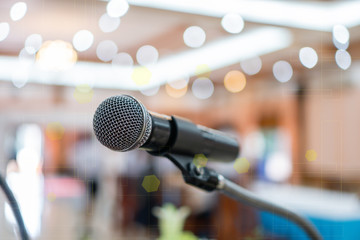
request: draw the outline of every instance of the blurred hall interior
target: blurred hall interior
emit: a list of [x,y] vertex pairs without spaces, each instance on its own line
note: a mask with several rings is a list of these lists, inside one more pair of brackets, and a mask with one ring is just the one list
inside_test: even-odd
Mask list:
[[[17,199],[31,239],[47,240],[128,239],[160,239],[162,225],[158,207],[174,206],[184,217],[184,239],[267,239],[272,240],[307,239],[302,231],[289,221],[234,201],[216,192],[208,193],[185,184],[178,169],[168,159],[152,156],[143,151],[116,152],[106,148],[98,142],[93,132],[92,120],[96,108],[107,97],[123,94],[134,96],[153,112],[184,117],[198,124],[223,131],[237,137],[241,148],[238,158],[229,163],[205,163],[210,167],[247,189],[270,201],[296,209],[313,222],[325,239],[348,240],[360,239],[360,184],[360,146],[360,111],[357,111],[360,101],[360,2],[333,0],[312,1],[304,0],[283,1],[279,0],[224,0],[171,1],[155,0],[61,0],[10,0],[0,2],[0,172],[6,179]],[[4,195],[0,193],[0,239],[20,239],[14,218]]]

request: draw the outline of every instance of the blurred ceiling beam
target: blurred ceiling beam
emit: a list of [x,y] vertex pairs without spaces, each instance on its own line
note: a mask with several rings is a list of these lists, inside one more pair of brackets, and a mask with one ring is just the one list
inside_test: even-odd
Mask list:
[[151,66],[146,66],[151,73],[151,77],[148,84],[145,80],[139,79],[145,83],[138,84],[133,78],[134,69],[140,68],[140,66],[132,67],[115,67],[109,64],[103,63],[78,62],[69,70],[62,72],[54,72],[44,71],[37,65],[31,62],[25,62],[13,57],[0,57],[0,63],[3,67],[0,71],[0,79],[11,81],[15,73],[21,68],[27,76],[27,81],[37,83],[54,85],[75,86],[85,83],[93,87],[102,88],[133,90],[139,90],[146,89],[185,77],[205,73],[196,69],[198,65],[206,64],[211,70],[219,69],[246,59],[270,53],[290,46],[292,42],[292,34],[284,29],[269,27],[265,27],[248,31],[240,35],[236,35],[209,43],[201,48],[184,51],[174,55],[160,59],[157,63]]
[[360,1],[340,1],[328,2],[306,1],[286,1],[272,0],[274,1],[259,0],[255,1],[251,0],[225,0],[221,1],[215,0],[154,0],[150,1],[146,0],[128,0],[129,4],[133,5],[167,10],[221,18],[228,13],[238,13],[247,21],[265,24],[271,24],[288,27],[322,31],[332,31],[333,26],[337,24],[341,24],[349,28],[356,26],[360,24],[360,16],[358,12],[360,8]]

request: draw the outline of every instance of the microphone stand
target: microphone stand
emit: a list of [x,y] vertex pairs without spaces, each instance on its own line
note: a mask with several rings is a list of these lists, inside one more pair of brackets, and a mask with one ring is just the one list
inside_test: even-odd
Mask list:
[[0,173],[0,186],[8,200],[10,206],[13,212],[14,216],[19,228],[20,236],[22,240],[29,240],[29,236],[22,217],[19,206],[14,195],[11,190],[6,181],[5,178],[4,179]]
[[[207,191],[217,190],[231,198],[242,203],[286,218],[292,221],[302,228],[312,240],[322,240],[322,237],[314,225],[304,217],[292,210],[267,201],[257,196],[253,193],[245,189],[233,182],[227,179],[213,170],[205,167],[200,168],[194,165],[192,157],[190,157],[177,154],[167,153],[163,155],[169,159],[181,170],[184,179],[186,183],[197,187]],[[156,154],[149,152],[151,154],[156,155]]]

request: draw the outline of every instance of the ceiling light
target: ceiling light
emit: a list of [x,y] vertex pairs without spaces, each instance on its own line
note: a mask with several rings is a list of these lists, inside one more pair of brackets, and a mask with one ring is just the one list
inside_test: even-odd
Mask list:
[[305,48],[301,48],[299,52],[299,58],[301,63],[306,67],[310,69],[312,68],[317,64],[318,60],[318,56],[316,52],[313,48],[307,47],[303,47]]
[[63,71],[68,69],[72,67],[76,62],[77,58],[77,54],[70,43],[60,40],[54,41],[48,41],[44,42],[40,49],[37,53],[36,58],[37,63],[40,68],[46,71]]
[[227,13],[222,19],[221,24],[222,26],[227,32],[235,34],[235,33],[239,33],[243,30],[244,26],[244,22],[240,14],[234,13]]
[[[238,35],[233,35],[224,39],[209,43],[200,48],[183,52],[178,54],[161,59],[158,62],[153,68],[161,82],[180,79],[185,74],[192,76],[197,75],[198,76],[208,71],[208,69],[214,70],[237,63],[244,60],[265,54],[288,47],[291,44],[292,40],[291,34],[286,30],[272,27],[264,27],[245,32]],[[200,65],[206,65],[207,67],[201,73],[196,67]]]
[[153,87],[149,89],[141,90],[141,93],[146,96],[153,96],[157,94],[160,88],[160,86],[157,86]]
[[90,31],[86,30],[80,30],[74,35],[73,40],[73,45],[76,50],[80,52],[86,51],[88,49],[92,46],[94,40],[94,36],[93,35]]
[[120,24],[120,18],[118,17],[111,17],[106,13],[100,17],[98,24],[101,30],[106,33],[115,31],[119,26]]
[[1,22],[0,25],[0,42],[7,38],[8,35],[10,30],[10,25],[6,22]]
[[242,72],[234,70],[227,73],[224,78],[224,85],[226,89],[230,92],[235,93],[242,91],[245,88],[246,84],[246,79],[245,75]]
[[17,2],[11,7],[10,12],[10,16],[13,21],[17,21],[23,18],[25,15],[27,11],[27,4],[24,2]]
[[[43,71],[36,66],[31,69],[29,81],[44,84],[50,84],[70,86],[75,86],[74,83],[79,81],[83,83],[92,82],[95,88],[103,88],[133,90],[143,90],[181,79],[185,76],[201,76],[211,69],[212,71],[218,69],[252,58],[273,52],[288,47],[292,41],[292,36],[290,32],[284,29],[269,27],[265,27],[245,32],[238,35],[233,35],[224,39],[208,43],[200,48],[192,49],[159,59],[156,64],[148,66],[148,71],[152,74],[145,84],[136,84],[137,77],[132,79],[131,74],[140,66],[116,65],[103,63],[85,62],[78,62],[71,68],[56,77],[56,81],[48,73]],[[6,80],[11,79],[11,74],[19,68],[19,61],[17,57],[10,57],[0,56],[0,79]],[[199,69],[200,65],[208,67]],[[116,57],[116,53],[112,58]]]
[[112,60],[115,56],[118,50],[118,48],[114,41],[108,40],[104,40],[99,43],[96,50],[97,57],[102,61],[107,62]]
[[201,27],[197,26],[191,26],[185,30],[183,35],[184,43],[189,47],[196,48],[201,47],[204,43],[206,39],[206,35],[204,30]]
[[137,52],[136,55],[137,62],[141,65],[154,64],[157,62],[159,55],[158,50],[154,47],[149,45],[145,45],[145,46],[140,47]]
[[184,88],[180,89],[176,89],[172,87],[168,84],[166,84],[165,87],[166,93],[170,96],[174,98],[180,98],[184,96],[187,92],[188,85],[187,87],[187,84]]
[[246,74],[250,75],[254,75],[256,74],[261,70],[262,66],[262,61],[260,57],[256,56],[256,57],[242,61],[241,60],[240,65],[242,69]]
[[348,42],[350,37],[349,31],[348,30],[345,26],[337,24],[333,28],[333,37],[340,43],[344,44]]
[[128,2],[125,0],[110,0],[108,3],[106,8],[107,12],[108,15],[115,18],[120,17],[126,14],[129,8]]
[[122,53],[118,53],[112,60],[113,67],[114,66],[133,66],[133,60],[130,54],[123,52]]
[[33,54],[37,52],[40,48],[42,44],[42,36],[39,34],[31,34],[30,37],[29,35],[25,41],[25,47],[26,51],[30,54]]
[[246,21],[284,26],[314,30],[325,31],[332,31],[333,26],[337,24],[341,24],[347,27],[352,27],[360,24],[360,16],[359,12],[360,6],[360,1],[345,1],[323,2],[302,1],[262,0],[252,1],[254,0],[224,0],[220,1],[216,0],[151,0],[128,0],[129,3],[136,6],[148,7],[208,16],[221,18],[226,14],[230,12],[235,12],[241,15],[244,20]]
[[291,78],[293,74],[293,70],[291,66],[288,62],[284,61],[277,61],[273,66],[273,72],[274,76],[278,81],[283,83],[289,81]]
[[199,99],[207,99],[212,96],[212,95],[214,91],[214,85],[211,80],[207,78],[201,77],[202,78],[197,78],[192,85],[192,92],[195,97]]
[[351,56],[347,51],[343,50],[337,50],[335,56],[335,60],[337,64],[340,68],[344,70],[348,69],[351,65]]

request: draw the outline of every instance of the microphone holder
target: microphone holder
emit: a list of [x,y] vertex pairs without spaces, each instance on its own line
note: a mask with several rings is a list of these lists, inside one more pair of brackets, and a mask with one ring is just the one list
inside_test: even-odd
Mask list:
[[[162,154],[174,163],[181,171],[184,179],[186,183],[210,192],[210,191],[217,190],[231,198],[244,204],[278,215],[290,220],[300,226],[312,240],[322,240],[322,237],[314,225],[309,221],[298,213],[292,210],[267,201],[257,196],[253,193],[245,189],[233,182],[227,179],[213,170],[206,167],[197,167],[193,162],[193,158],[183,155],[168,153]],[[153,153],[149,152],[149,154],[158,155]]]

